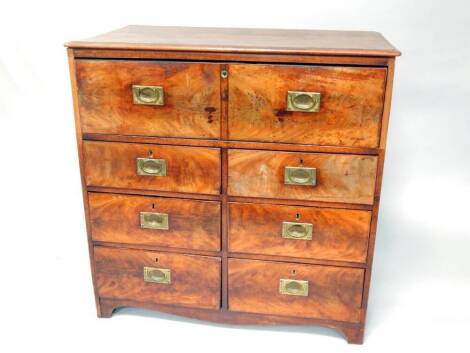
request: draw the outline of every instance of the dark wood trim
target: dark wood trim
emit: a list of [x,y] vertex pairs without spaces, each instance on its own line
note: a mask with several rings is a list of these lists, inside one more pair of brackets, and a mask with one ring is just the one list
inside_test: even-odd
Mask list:
[[369,66],[386,66],[388,62],[388,57],[375,56],[371,54],[367,56],[338,56],[325,54],[323,55],[312,55],[302,54],[298,55],[288,54],[266,54],[260,53],[256,54],[238,53],[233,53],[229,52],[223,53],[192,52],[170,51],[161,50],[157,51],[153,50],[135,50],[113,49],[74,48],[73,50],[75,58],[80,59],[137,59],[174,60],[208,61],[233,62],[279,63],[300,64],[315,64]]
[[101,316],[101,308],[99,304],[99,298],[96,283],[96,273],[95,264],[93,258],[93,245],[91,235],[91,228],[89,211],[88,196],[85,177],[82,133],[79,110],[78,101],[75,60],[72,49],[67,49],[69,67],[71,84],[73,104],[76,135],[77,149],[79,161],[80,174],[81,178],[82,192],[84,210],[89,254],[89,258],[92,276],[93,285],[95,300],[95,304],[98,316]]
[[360,324],[338,321],[313,319],[288,316],[262,315],[258,314],[241,312],[235,312],[228,310],[217,310],[201,309],[169,305],[162,305],[126,300],[120,300],[105,298],[100,298],[100,305],[102,309],[100,317],[111,317],[115,310],[124,307],[136,307],[149,309],[164,313],[189,317],[193,319],[208,321],[212,322],[239,325],[318,325],[334,329],[340,332],[347,339],[348,343],[361,344],[363,337],[363,326]]

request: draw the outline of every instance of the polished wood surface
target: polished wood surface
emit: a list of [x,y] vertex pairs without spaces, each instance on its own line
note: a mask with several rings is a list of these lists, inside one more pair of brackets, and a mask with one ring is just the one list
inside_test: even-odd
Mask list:
[[[228,273],[229,289],[229,306],[230,310],[255,313],[306,317],[355,322],[359,322],[361,317],[361,311],[362,289],[365,270],[359,269],[326,266],[306,265],[235,259],[229,259]],[[279,294],[279,279],[293,279],[309,281],[309,291],[308,296],[298,296]]]
[[[378,146],[383,105],[386,69],[380,68],[314,66],[233,64],[229,66],[229,139],[334,146],[365,147],[374,148]],[[287,91],[317,92],[321,94],[320,112],[299,112],[287,111]]]
[[[91,186],[118,187],[122,188],[131,187],[135,189],[143,189],[208,194],[220,194],[220,149],[211,148],[185,147],[105,142],[85,141],[83,147],[85,158],[85,165],[86,185]],[[153,154],[153,158],[165,160],[167,165],[167,176],[138,176],[136,170],[136,158],[147,158]]]
[[[307,31],[129,27],[91,40],[69,43],[68,51],[91,264],[98,316],[108,318],[116,307],[135,306],[211,321],[241,324],[270,324],[323,325],[341,331],[350,343],[362,343],[371,277],[395,60],[400,53],[374,32]],[[179,217],[172,239],[139,233],[137,219],[130,216],[140,204],[150,208],[150,198]],[[141,265],[152,266],[155,254],[167,264],[195,265],[197,274],[179,271],[177,292],[157,291],[142,280]],[[322,109],[307,119],[302,114],[285,112],[279,90],[300,82],[305,89],[322,91]],[[167,81],[166,93],[172,91],[172,106],[131,106],[130,86],[145,78],[148,85],[160,85],[155,79]],[[312,241],[303,246],[281,239],[278,219],[300,213],[300,222],[310,220],[314,227]],[[284,163],[317,167],[317,187],[284,186]],[[304,298],[291,296],[278,297],[279,273],[299,279],[299,272],[307,277],[314,291]],[[169,173],[166,178],[137,176],[135,158],[151,156],[166,159]],[[207,282],[200,268],[209,268],[208,276],[218,282],[207,290],[201,284]],[[192,101],[195,86],[214,93]],[[94,239],[93,228],[99,230],[100,239]],[[219,229],[218,240],[213,235],[212,227]],[[182,278],[196,281],[183,286]],[[228,70],[227,78],[220,77],[223,69]],[[191,220],[184,221],[191,212]]]
[[[364,156],[332,154],[259,151],[235,150],[229,150],[228,159],[229,179],[228,194],[234,196],[244,196],[274,198],[314,200],[318,201],[341,202],[363,204],[373,204],[373,200],[377,161],[377,156]],[[302,166],[317,168],[317,186],[289,185],[284,185],[284,170],[285,166],[297,167]]]
[[[100,193],[89,193],[90,216],[91,230],[93,241],[160,246],[199,250],[220,251],[220,216],[221,210],[219,202],[157,197],[134,196]],[[141,228],[140,217],[140,212],[155,212],[168,214],[169,222],[169,230],[149,229]]]
[[[230,220],[229,227],[229,244],[228,248],[230,252],[272,255],[302,258],[308,258],[338,261],[361,262],[366,261],[371,215],[369,211],[331,209],[332,208],[307,207],[246,203],[229,203]],[[313,232],[311,240],[287,239],[282,237],[282,225],[283,221],[307,223],[312,224]]]
[[65,45],[71,48],[129,49],[187,51],[222,52],[271,53],[280,54],[284,53],[307,54],[351,55],[360,56],[396,56],[401,54],[380,33],[364,31],[291,30],[277,29],[227,28],[140,26],[129,26],[85,40],[70,42]]
[[[220,304],[220,258],[136,250],[131,250],[102,247],[95,247],[94,258],[96,265],[96,283],[100,297],[105,298],[140,300],[151,303],[172,304],[203,308],[218,308]],[[144,267],[166,268],[171,270],[171,284],[145,282],[143,278]]]
[[[151,62],[102,60],[76,60],[77,72],[78,94],[82,127],[83,133],[106,133],[111,134],[211,138],[218,138],[220,134],[220,69],[218,64],[187,63],[162,61]],[[164,91],[164,106],[133,104],[132,85],[162,86]]]

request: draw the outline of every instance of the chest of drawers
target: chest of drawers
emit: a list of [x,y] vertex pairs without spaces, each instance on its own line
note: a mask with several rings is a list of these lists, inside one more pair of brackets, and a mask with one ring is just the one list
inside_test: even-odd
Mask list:
[[362,343],[370,282],[395,59],[400,53],[376,32],[226,29],[130,26],[92,39],[67,43],[90,256],[98,317],[109,317],[117,307],[134,306],[211,321],[244,324],[276,324],[321,325],[340,330],[351,343]]

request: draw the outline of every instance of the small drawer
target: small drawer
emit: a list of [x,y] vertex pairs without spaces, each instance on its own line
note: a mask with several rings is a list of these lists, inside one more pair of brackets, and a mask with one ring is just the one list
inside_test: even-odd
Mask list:
[[248,203],[229,203],[229,252],[269,255],[364,263],[366,260],[371,218],[371,212],[367,211],[340,209]]
[[377,156],[334,154],[237,150],[228,150],[228,194],[234,196],[270,198],[305,200],[363,204],[372,205],[374,193],[377,164]]
[[210,194],[220,194],[221,169],[220,162],[220,150],[216,148],[188,147],[125,143],[85,141],[83,145],[86,181],[88,186],[93,186],[152,190],[174,192]]
[[275,142],[374,148],[378,146],[384,100],[384,93],[387,70],[383,68],[351,67],[232,64],[229,68],[229,105],[228,116],[229,138],[236,140]]
[[359,322],[361,317],[361,309],[364,273],[364,269],[328,266],[308,265],[251,260],[232,259],[228,262],[229,307],[231,311],[288,316],[303,317],[343,321]]
[[96,241],[168,247],[214,251],[220,250],[220,203],[213,201],[205,201],[169,198],[121,195],[100,193],[88,193],[92,240]]
[[111,60],[87,60],[77,59],[76,66],[79,110],[83,133],[99,133],[129,135],[142,135],[172,137],[209,138],[220,138],[220,65],[207,63],[186,63],[149,61]]
[[191,255],[186,255],[138,250],[119,249],[103,247],[95,247],[94,252],[96,283],[98,295],[103,298],[119,299],[161,304],[179,305],[193,307],[216,309],[220,308],[221,264],[220,258]]

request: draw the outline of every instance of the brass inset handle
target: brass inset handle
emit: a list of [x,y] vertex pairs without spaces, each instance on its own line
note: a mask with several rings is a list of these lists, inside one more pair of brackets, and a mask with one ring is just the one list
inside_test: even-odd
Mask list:
[[159,86],[150,86],[132,85],[133,101],[134,104],[147,105],[164,105],[164,94],[163,87]]
[[140,225],[142,229],[147,229],[168,230],[169,228],[169,219],[168,214],[163,213],[149,212],[140,212]]
[[147,282],[154,283],[167,284],[171,284],[171,270],[162,268],[144,267],[144,281]]
[[279,293],[284,295],[303,296],[308,296],[309,290],[309,282],[304,280],[281,279],[280,278],[279,289]]
[[282,222],[282,238],[289,239],[308,240],[312,240],[313,229],[313,225],[309,223],[287,222]]
[[302,167],[290,167],[286,166],[284,174],[284,183],[287,185],[297,185],[316,186],[316,168]]
[[320,106],[321,94],[317,92],[307,92],[291,91],[287,91],[287,111],[310,112],[320,112]]
[[166,176],[166,161],[162,159],[142,158],[136,158],[137,170],[137,174],[141,176]]

